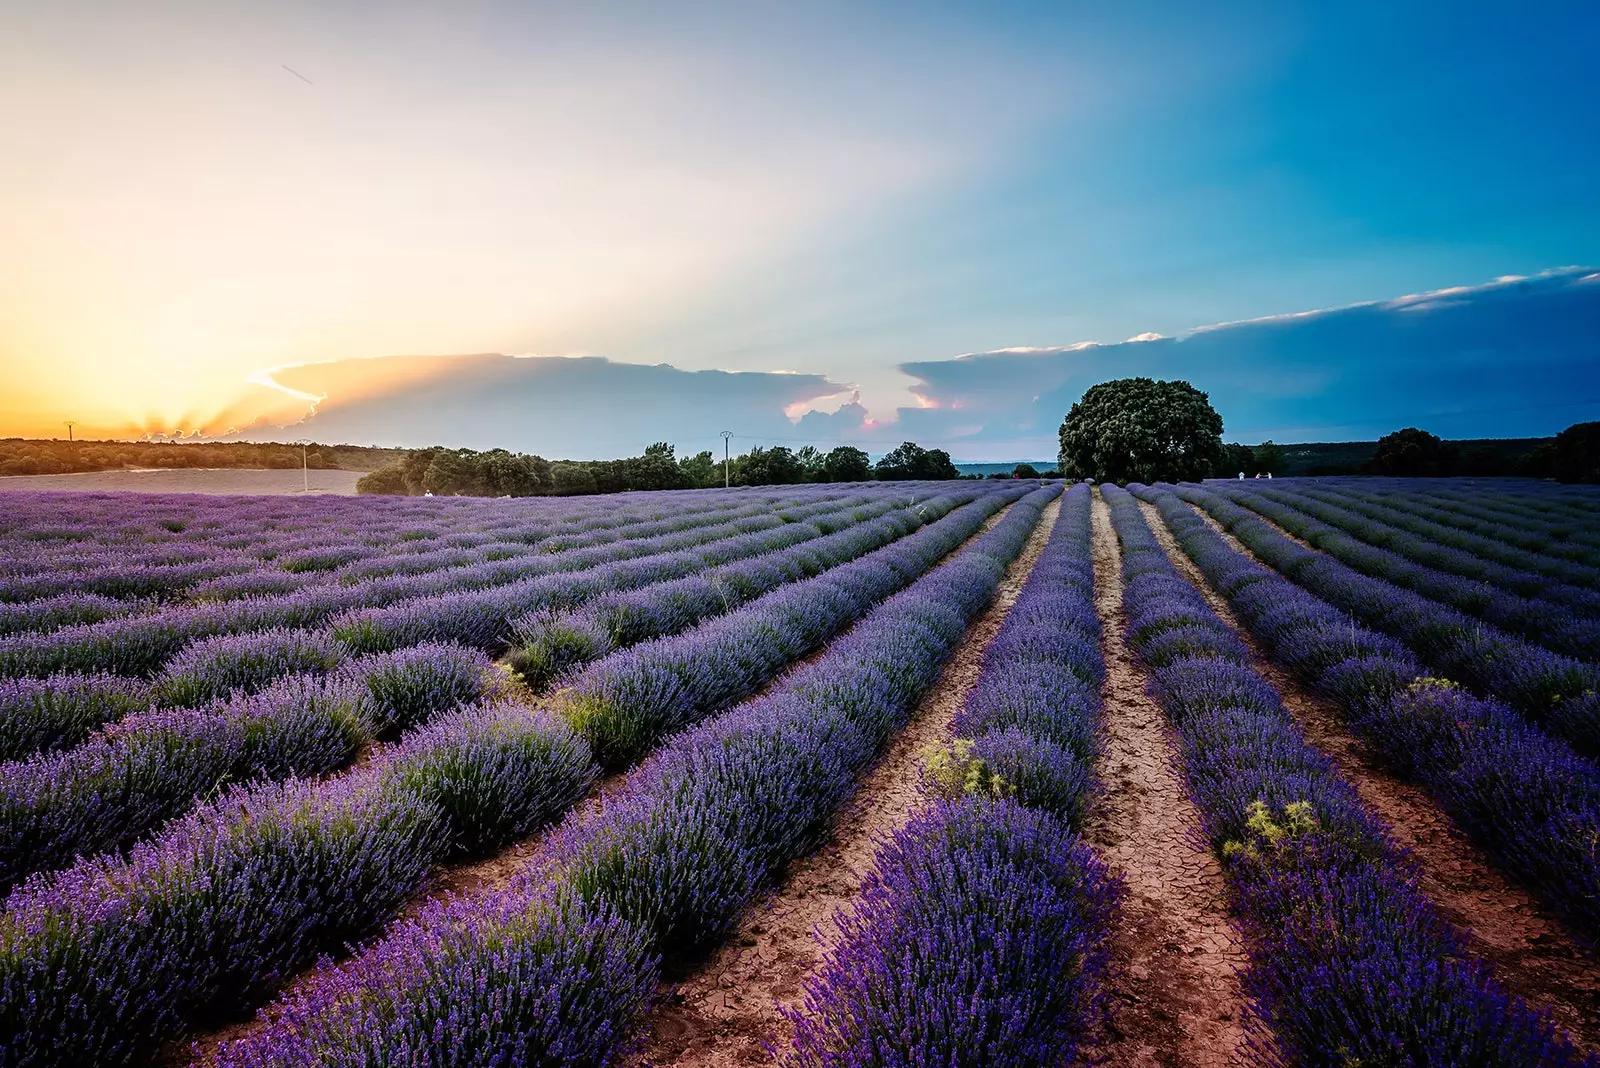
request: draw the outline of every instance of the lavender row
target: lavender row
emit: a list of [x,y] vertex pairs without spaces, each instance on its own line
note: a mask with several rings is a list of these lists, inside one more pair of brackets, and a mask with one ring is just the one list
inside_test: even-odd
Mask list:
[[1386,480],[1365,478],[1358,485],[1343,479],[1318,480],[1315,484],[1343,492],[1352,492],[1440,524],[1500,540],[1521,550],[1592,566],[1600,566],[1599,546],[1582,529],[1582,520],[1532,503],[1501,488],[1473,483],[1465,493],[1432,479]]
[[[236,689],[257,689],[273,679],[297,671],[325,670],[346,656],[347,648],[323,635],[279,628],[262,632],[212,636],[192,641],[165,664],[150,690],[150,699],[169,705],[187,705],[228,694]],[[726,540],[707,549],[716,559],[762,552],[763,548],[804,538],[815,529],[829,529],[832,524],[848,524],[879,511],[877,504],[816,517],[812,523],[785,524],[769,534]],[[632,580],[649,580],[652,567],[663,563],[687,566],[706,563],[707,557],[689,555],[668,561],[645,557],[650,563],[586,572],[564,582],[553,575],[537,585],[550,599],[581,600],[589,584],[627,585]],[[40,737],[46,744],[34,748],[50,748],[51,725],[37,722],[51,707],[42,707],[16,730],[19,746],[29,737]],[[54,731],[62,745],[80,742],[85,732],[75,720]],[[93,727],[126,714],[125,702],[109,702],[100,709],[104,714]],[[9,752],[10,759],[28,755],[35,749]],[[413,635],[419,641],[434,640],[438,635]],[[6,712],[6,703],[0,703],[0,715]],[[445,632],[442,637],[460,636]]]
[[18,602],[0,602],[0,637],[31,631],[44,632],[75,624],[94,623],[110,618],[153,610],[154,603],[121,600],[94,593],[61,593],[41,599]]
[[148,674],[194,638],[274,627],[308,627],[320,625],[336,615],[366,606],[424,596],[432,589],[476,588],[525,578],[529,572],[553,573],[569,566],[590,567],[606,559],[622,559],[640,553],[675,551],[706,540],[733,537],[782,526],[781,520],[750,517],[683,534],[653,538],[638,548],[626,542],[570,559],[544,555],[532,560],[507,560],[484,565],[370,582],[357,586],[308,586],[282,596],[244,598],[222,602],[167,607],[153,613],[108,619],[101,623],[68,626],[45,634],[23,634],[0,640],[0,672],[7,676],[107,669],[130,675]]
[[1248,511],[1207,490],[1185,485],[1173,489],[1183,499],[1201,507],[1264,562],[1301,586],[1373,628],[1405,643],[1432,670],[1457,680],[1480,694],[1500,699],[1526,717],[1589,756],[1600,752],[1600,676],[1593,667],[1497,632],[1494,628],[1417,594],[1364,575],[1322,553],[1302,547]]
[[1089,487],[1068,489],[1053,534],[987,651],[980,676],[956,720],[957,742],[927,762],[934,799],[880,850],[853,909],[839,920],[840,939],[807,985],[803,1009],[790,1014],[796,1033],[791,1063],[809,1068],[980,1063],[1002,1067],[1071,1062],[1098,1012],[1108,942],[1121,891],[1092,850],[1075,836],[1089,796],[1099,723],[1099,687],[1104,674],[1093,595]]
[[493,694],[498,683],[487,658],[473,651],[447,646],[423,646],[351,662],[332,676],[295,675],[281,678],[256,695],[242,693],[205,708],[140,713],[118,722],[74,749],[0,765],[0,889],[7,889],[30,874],[62,866],[78,856],[125,848],[226,783],[322,774],[346,766],[378,737],[420,723],[437,712]]
[[96,728],[148,708],[152,704],[148,686],[141,682],[103,673],[0,680],[0,762],[19,760],[44,750],[66,748],[84,742]]
[[[160,550],[138,546],[136,562],[130,564],[128,547],[82,560],[52,560],[45,575],[9,576],[0,586],[10,599],[67,591],[96,590],[107,583],[126,588],[133,579],[117,578],[126,571],[144,577],[132,593],[172,597],[188,591],[203,598],[222,599],[258,589],[293,592],[314,584],[345,583],[383,576],[385,556],[372,560],[381,550],[364,543],[329,543],[330,531],[319,531],[316,537],[249,557],[229,550],[225,561],[206,564],[218,575],[199,575],[200,561],[185,565],[194,575],[151,566],[151,558]],[[661,517],[658,509],[644,510],[649,519],[618,531],[612,524],[629,516],[625,508],[591,533],[596,521],[512,535],[518,542],[490,542],[482,558],[460,563],[444,550],[432,553],[444,567],[479,567],[508,581],[537,567],[553,551],[597,547],[618,541],[670,535],[698,527],[754,519],[751,531],[789,520],[786,514],[772,515],[772,501],[745,501]],[[818,501],[797,503],[791,511],[809,515],[840,499],[837,494]],[[520,557],[535,557],[520,568],[516,562]],[[400,583],[397,595],[407,595],[407,587]],[[419,569],[407,566],[404,573],[417,574]]]
[[[1591,615],[1600,611],[1600,591],[1567,584],[1526,570],[1517,570],[1484,560],[1475,546],[1472,552],[1433,543],[1425,537],[1342,506],[1358,503],[1311,493],[1223,488],[1220,492],[1229,499],[1274,520],[1279,525],[1365,573],[1394,582],[1520,634],[1557,652],[1588,659],[1600,652],[1600,626]],[[1589,577],[1600,582],[1600,572],[1589,572]]]
[[[1462,567],[1478,569],[1463,574],[1478,575],[1525,596],[1543,596],[1582,608],[1600,605],[1600,569],[1568,555],[1577,546],[1565,545],[1533,532],[1529,521],[1504,518],[1491,522],[1456,515],[1450,523],[1439,518],[1451,514],[1428,506],[1422,498],[1397,499],[1385,494],[1345,488],[1328,489],[1313,483],[1295,488],[1304,496],[1351,511],[1367,518],[1412,533],[1443,549],[1438,559]],[[1519,546],[1521,541],[1570,551],[1558,555]]]
[[750,696],[788,667],[864,616],[877,602],[908,585],[974,534],[988,517],[1028,491],[1014,491],[986,495],[907,537],[813,578],[786,585],[684,634],[642,643],[594,662],[553,698],[566,721],[585,736],[601,765],[609,769],[626,767],[666,735]]
[[591,599],[581,607],[572,611],[538,613],[513,620],[512,667],[536,690],[620,648],[681,632],[787,583],[811,577],[888,544],[942,517],[970,498],[945,495],[787,549],[735,561],[698,574]]
[[[523,501],[419,502],[419,524],[385,518],[394,508],[370,498],[355,502],[247,498],[215,499],[196,514],[194,499],[176,496],[116,500],[116,516],[105,515],[94,495],[12,495],[10,517],[24,517],[48,503],[61,528],[33,530],[27,522],[9,526],[0,537],[0,593],[52,572],[114,570],[135,557],[141,565],[192,565],[221,561],[252,566],[267,562],[315,578],[324,568],[359,568],[361,560],[388,554],[495,546],[511,551],[535,547],[542,551],[616,536],[633,525],[660,525],[664,531],[694,513],[751,514],[842,497],[841,487],[806,487],[781,490],[631,495],[584,509],[569,502],[547,502],[531,510]],[[848,490],[858,497],[927,491],[918,484],[899,484],[891,489],[873,487]],[[188,507],[191,521],[165,518],[153,524],[141,509],[169,512]],[[122,513],[133,515],[131,528]]]
[[312,628],[342,613],[346,625],[359,624],[361,606],[398,601],[403,605],[425,600],[429,590],[466,588],[471,590],[526,583],[529,571],[547,577],[607,564],[678,552],[727,540],[774,546],[791,540],[803,524],[788,524],[775,517],[756,516],[640,540],[619,542],[572,554],[542,556],[535,560],[516,560],[370,582],[355,587],[329,586],[307,587],[280,598],[255,598],[170,608],[161,612],[63,628],[47,634],[17,635],[0,640],[0,676],[39,675],[61,672],[108,670],[129,676],[151,673],[187,643],[201,637],[278,627]]
[[[501,585],[405,600],[385,607],[346,612],[330,622],[335,636],[353,649],[370,652],[396,648],[426,640],[449,640],[496,652],[504,647],[510,637],[510,621],[532,613],[576,605],[600,593],[650,585],[737,560],[787,548],[823,535],[824,528],[837,529],[826,515],[814,521],[788,523],[752,534],[699,543],[676,551],[621,555],[613,562],[577,570],[551,567],[550,573]],[[853,522],[884,513],[891,502],[874,505],[851,509],[843,515]],[[551,559],[561,561],[568,559],[564,554]]]
[[12,895],[0,917],[0,1063],[9,1067],[125,1064],[149,1058],[159,1043],[197,1024],[253,1008],[321,954],[336,952],[390,919],[421,886],[428,869],[446,860],[485,854],[555,818],[585,792],[597,772],[581,739],[549,715],[505,702],[470,706],[443,715],[355,774],[320,782],[298,780],[236,789],[178,822],[125,858],[88,859],[49,879],[35,880]]
[[[1379,578],[1483,620],[1554,652],[1590,662],[1600,658],[1600,619],[1586,617],[1555,601],[1529,598],[1499,589],[1483,574],[1487,567],[1467,554],[1430,545],[1414,536],[1327,504],[1293,494],[1221,490],[1228,499],[1266,517],[1319,550],[1368,576]],[[1568,587],[1576,594],[1588,595],[1600,604],[1594,592]],[[1537,583],[1539,577],[1526,573],[1512,573]],[[1449,565],[1448,571],[1435,570],[1432,565]],[[1517,584],[1516,579],[1502,578],[1507,584]],[[1463,576],[1463,571],[1477,571],[1477,575]]]
[[929,779],[936,791],[951,796],[967,792],[1009,797],[1027,807],[1046,809],[1075,829],[1080,825],[1094,788],[1093,766],[1100,752],[1101,687],[1106,672],[1100,646],[1101,628],[1094,602],[1090,486],[1068,488],[1050,538],[985,654],[979,676],[956,716],[954,747],[928,762]]
[[[188,571],[152,567],[171,554],[170,547],[148,545],[124,546],[89,557],[54,558],[35,552],[19,561],[14,555],[0,586],[0,596],[16,601],[111,585],[119,595],[148,594],[147,600],[225,600],[264,594],[288,594],[317,585],[349,585],[377,578],[417,575],[446,568],[478,568],[495,581],[508,581],[535,572],[552,553],[595,548],[617,541],[669,534],[721,522],[755,518],[754,530],[888,497],[890,490],[848,495],[832,493],[721,500],[695,508],[619,507],[579,522],[564,522],[537,529],[507,528],[500,539],[454,538],[445,547],[418,546],[419,552],[363,533],[360,542],[353,528],[325,529],[290,543],[256,547],[255,557],[213,544],[222,557],[204,564],[218,575],[209,578],[195,571],[204,561],[185,561]],[[429,592],[429,587],[407,589],[402,583],[388,598]],[[118,615],[150,610],[151,605],[130,601]]]
[[1123,552],[1129,642],[1150,671],[1157,700],[1177,733],[1183,771],[1213,849],[1220,855],[1250,962],[1243,981],[1254,1011],[1252,1045],[1275,1064],[1590,1065],[1546,1019],[1505,993],[1418,889],[1408,864],[1330,761],[1308,744],[1275,690],[1249,666],[1249,652],[1190,582],[1178,575],[1146,524],[1134,497],[1103,486]]
[[695,953],[722,936],[782,863],[814,847],[832,811],[854,791],[860,774],[920,700],[972,618],[989,603],[1008,562],[1016,557],[1053,490],[1040,490],[1020,503],[962,554],[882,605],[818,661],[790,677],[781,688],[681,735],[628,777],[607,805],[570,817],[539,861],[502,892],[436,902],[358,958],[290,997],[255,1035],[223,1046],[218,1061],[231,1068],[311,1063],[336,1066],[427,1062],[444,1052],[457,1064],[604,1065],[621,1055],[659,979],[661,955]]
[[807,988],[803,1011],[789,1014],[796,1031],[789,1063],[804,1068],[895,1068],[899,1066],[980,1064],[1007,1068],[1071,1062],[1095,1016],[1107,961],[1106,936],[1116,917],[1118,890],[1103,864],[1060,817],[1012,801],[973,796],[936,802],[913,817],[878,854],[853,911],[838,921],[840,940]]
[[1578,554],[1577,558],[1592,564],[1600,563],[1596,558],[1596,550],[1600,548],[1600,536],[1591,529],[1596,518],[1592,509],[1578,508],[1569,510],[1546,495],[1542,501],[1535,501],[1525,496],[1500,493],[1464,493],[1445,487],[1428,487],[1418,489],[1419,502],[1429,506],[1441,515],[1441,521],[1468,519],[1486,520],[1499,524],[1526,525],[1534,536],[1550,543],[1549,553],[1564,555],[1569,551]]
[[1600,944],[1600,858],[1593,845],[1600,840],[1600,768],[1529,725],[1504,705],[1477,700],[1446,681],[1426,677],[1421,667],[1393,640],[1352,624],[1347,616],[1282,577],[1239,554],[1174,494],[1134,486],[1134,493],[1155,504],[1182,548],[1262,644],[1311,688],[1332,700],[1342,715],[1398,773],[1423,783],[1451,816],[1493,860],[1566,917],[1590,944]]

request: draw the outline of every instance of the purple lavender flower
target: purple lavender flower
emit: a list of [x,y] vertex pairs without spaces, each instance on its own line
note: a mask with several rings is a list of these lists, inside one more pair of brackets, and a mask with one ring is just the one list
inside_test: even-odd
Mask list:
[[1100,863],[1059,818],[1006,801],[969,800],[934,806],[916,816],[880,853],[852,912],[840,925],[841,941],[808,985],[804,1012],[790,1012],[795,1028],[793,1063],[810,1068],[896,1068],[913,1065],[1027,1065],[1070,1061],[1093,1018],[1120,891]]

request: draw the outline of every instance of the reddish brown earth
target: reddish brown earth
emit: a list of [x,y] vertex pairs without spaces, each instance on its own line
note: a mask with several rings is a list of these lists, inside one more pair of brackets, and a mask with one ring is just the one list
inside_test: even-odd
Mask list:
[[[1582,1047],[1600,1048],[1600,963],[1584,954],[1560,920],[1531,895],[1501,874],[1422,788],[1403,781],[1386,770],[1381,757],[1343,725],[1335,704],[1305,691],[1290,674],[1268,659],[1219,594],[1212,590],[1191,560],[1183,553],[1153,505],[1140,502],[1153,531],[1177,567],[1203,593],[1214,610],[1237,631],[1253,651],[1256,669],[1274,685],[1313,746],[1329,756],[1416,864],[1420,888],[1450,921],[1466,933],[1472,949],[1492,963],[1497,978],[1513,993],[1546,1010]],[[1235,550],[1254,560],[1253,554],[1200,509],[1194,509]]]
[[1238,1063],[1244,1038],[1244,1003],[1239,982],[1246,962],[1227,914],[1220,866],[1201,840],[1198,815],[1183,784],[1161,711],[1146,692],[1147,678],[1126,645],[1120,551],[1104,501],[1096,495],[1093,517],[1096,602],[1102,623],[1107,678],[1104,689],[1104,750],[1098,770],[1103,790],[1085,826],[1085,836],[1128,884],[1123,917],[1113,937],[1113,970],[1108,1018],[1090,1059],[1113,1066],[1183,1066],[1187,1068],[1219,1068]]
[[905,824],[922,801],[920,753],[951,738],[951,721],[978,677],[984,652],[1019,593],[1047,541],[1059,511],[1059,499],[1048,507],[1023,551],[1006,572],[992,605],[974,622],[923,702],[871,772],[864,776],[853,801],[835,819],[828,843],[789,867],[779,888],[747,912],[728,941],[688,978],[664,988],[661,1006],[651,1019],[645,1045],[635,1063],[680,1066],[733,1066],[771,1063],[769,1048],[783,1048],[793,1032],[780,1010],[800,1006],[805,978],[817,967],[836,932],[836,915],[856,898],[882,841]]

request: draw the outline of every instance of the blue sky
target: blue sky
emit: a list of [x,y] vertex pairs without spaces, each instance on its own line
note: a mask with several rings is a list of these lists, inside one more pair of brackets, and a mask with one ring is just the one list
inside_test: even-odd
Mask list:
[[[1600,260],[1600,120],[1593,99],[1600,12],[1594,5],[1290,4],[277,4],[158,2],[115,9],[69,0],[46,9],[0,0],[13,32],[0,45],[0,92],[33,102],[0,152],[0,194],[22,221],[0,262],[0,432],[40,432],[71,416],[105,428],[355,434],[386,442],[502,443],[562,456],[633,444],[556,418],[485,417],[479,375],[501,381],[502,364],[383,360],[404,353],[588,357],[556,374],[522,361],[532,410],[589,411],[689,446],[732,428],[749,442],[854,439],[874,450],[914,430],[966,460],[1043,456],[1061,407],[1094,376],[1162,372],[1211,390],[1233,439],[1365,437],[1411,421],[1458,437],[1548,432],[1600,413],[1600,310],[1581,280]],[[996,362],[958,356],[1021,348],[1055,351],[1048,389],[986,399],[988,422],[975,422],[960,377]],[[1377,309],[1333,318],[1360,343],[1329,348],[1324,320],[1284,319],[1272,331],[1190,333],[1201,326],[1361,304]],[[1447,309],[1398,312],[1397,297],[1468,286]],[[1149,348],[1113,344],[1146,333],[1203,339]],[[1529,288],[1481,287],[1572,266]],[[614,368],[664,364],[685,376],[663,395],[663,372]],[[1405,390],[1381,389],[1397,359],[1408,369]]]

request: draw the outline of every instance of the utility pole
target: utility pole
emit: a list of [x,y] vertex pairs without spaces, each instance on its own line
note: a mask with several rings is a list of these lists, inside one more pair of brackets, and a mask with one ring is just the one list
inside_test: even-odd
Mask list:
[[731,431],[724,430],[720,433],[724,441],[725,451],[725,489],[729,488],[730,484],[729,440],[733,435]]
[[65,424],[69,431],[69,442],[73,440],[73,429],[76,423],[76,420],[66,420]]
[[307,453],[308,440],[303,439],[298,442],[302,448],[303,478],[303,491],[309,493],[309,477]]

